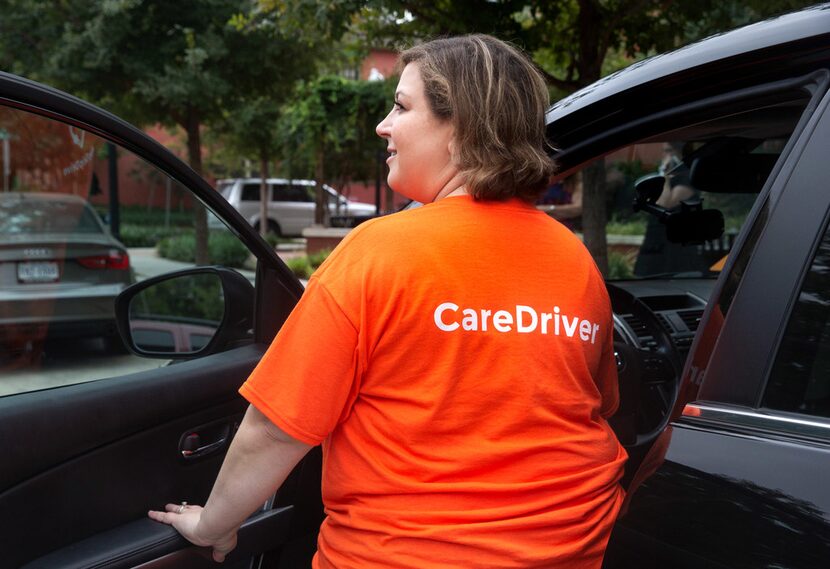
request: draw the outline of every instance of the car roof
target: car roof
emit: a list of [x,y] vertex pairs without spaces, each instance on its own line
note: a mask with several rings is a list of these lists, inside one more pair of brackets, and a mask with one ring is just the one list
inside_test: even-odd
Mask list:
[[668,53],[646,59],[608,76],[555,103],[546,113],[547,135],[553,146],[562,171],[588,157],[584,151],[573,157],[567,156],[572,148],[598,137],[620,125],[690,102],[787,77],[796,77],[830,65],[830,4],[822,4],[710,37]]
[[[317,184],[314,180],[301,179],[266,178],[268,184],[287,184],[312,186]],[[261,183],[261,178],[227,178],[217,180],[217,184],[229,184],[238,182],[247,183]]]

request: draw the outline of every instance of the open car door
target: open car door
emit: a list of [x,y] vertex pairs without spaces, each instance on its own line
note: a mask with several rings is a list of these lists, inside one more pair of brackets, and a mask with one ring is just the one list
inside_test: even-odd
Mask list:
[[[271,249],[214,189],[157,142],[110,114],[64,93],[0,72],[0,143],[4,146],[0,208],[0,504],[0,567],[213,567],[209,553],[187,543],[172,528],[149,520],[146,512],[172,502],[205,503],[232,437],[248,405],[237,392],[303,291],[301,285]],[[320,456],[316,449],[303,460],[277,495],[241,527],[238,550],[228,560],[230,567],[303,566],[313,554],[322,511],[319,494]],[[129,285],[157,279],[171,271],[214,276],[189,280],[188,290],[177,298],[155,299],[156,323],[146,324],[134,313],[134,340],[151,347],[152,359],[127,351],[116,326],[115,299]],[[155,245],[167,235],[169,248],[193,246],[196,223],[206,208],[226,223],[228,229],[206,231],[211,258],[205,264],[238,267],[203,269],[182,254],[177,262],[159,257]]]

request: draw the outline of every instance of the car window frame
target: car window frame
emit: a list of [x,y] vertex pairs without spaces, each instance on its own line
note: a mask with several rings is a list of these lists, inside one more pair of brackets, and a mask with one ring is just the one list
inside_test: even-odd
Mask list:
[[[684,401],[678,401],[675,411],[677,415],[690,399],[704,403],[758,409],[783,334],[816,248],[823,234],[830,197],[813,188],[805,189],[801,177],[813,175],[812,167],[821,158],[814,155],[822,145],[815,137],[830,137],[830,73],[825,72],[815,86],[814,94],[788,144],[759,198],[759,213],[764,212],[763,225],[759,231],[755,219],[741,232],[740,245],[750,232],[756,233],[757,241],[751,251],[751,257],[742,259],[744,272],[735,292],[729,312],[724,319],[717,340],[704,362],[697,352],[699,343],[724,292],[724,286],[737,258],[728,263],[708,304],[683,375],[683,383],[699,384],[700,390],[688,390],[695,395]],[[813,224],[809,219],[821,211],[822,221]],[[803,248],[804,241],[810,241],[810,247]]]

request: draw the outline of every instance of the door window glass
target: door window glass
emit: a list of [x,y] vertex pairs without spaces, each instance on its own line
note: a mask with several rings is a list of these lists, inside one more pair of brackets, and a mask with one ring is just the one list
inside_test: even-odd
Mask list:
[[762,404],[769,408],[830,418],[830,232],[826,232],[821,242],[789,320],[782,343],[774,364]]
[[[140,358],[127,352],[116,330],[114,303],[116,296],[130,284],[159,274],[195,266],[196,233],[194,224],[201,206],[188,190],[147,162],[93,134],[58,121],[0,105],[0,305],[0,396],[116,376],[166,365],[166,360]],[[202,264],[216,264],[236,268],[253,281],[255,268],[246,247],[221,224],[210,224],[206,236],[208,253]],[[191,346],[204,345],[211,337],[193,328]]]
[[260,202],[260,184],[256,183],[257,184],[245,184],[242,189],[241,201],[251,201]]

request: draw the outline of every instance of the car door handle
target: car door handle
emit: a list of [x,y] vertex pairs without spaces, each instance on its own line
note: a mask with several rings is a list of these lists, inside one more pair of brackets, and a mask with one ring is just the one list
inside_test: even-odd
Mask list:
[[182,457],[188,461],[222,451],[226,448],[239,426],[239,422],[235,420],[224,420],[195,428],[188,431],[180,437],[179,448]]
[[227,436],[215,442],[191,450],[189,449],[182,449],[181,453],[184,458],[195,458],[209,454],[222,448],[225,444],[227,440]]

